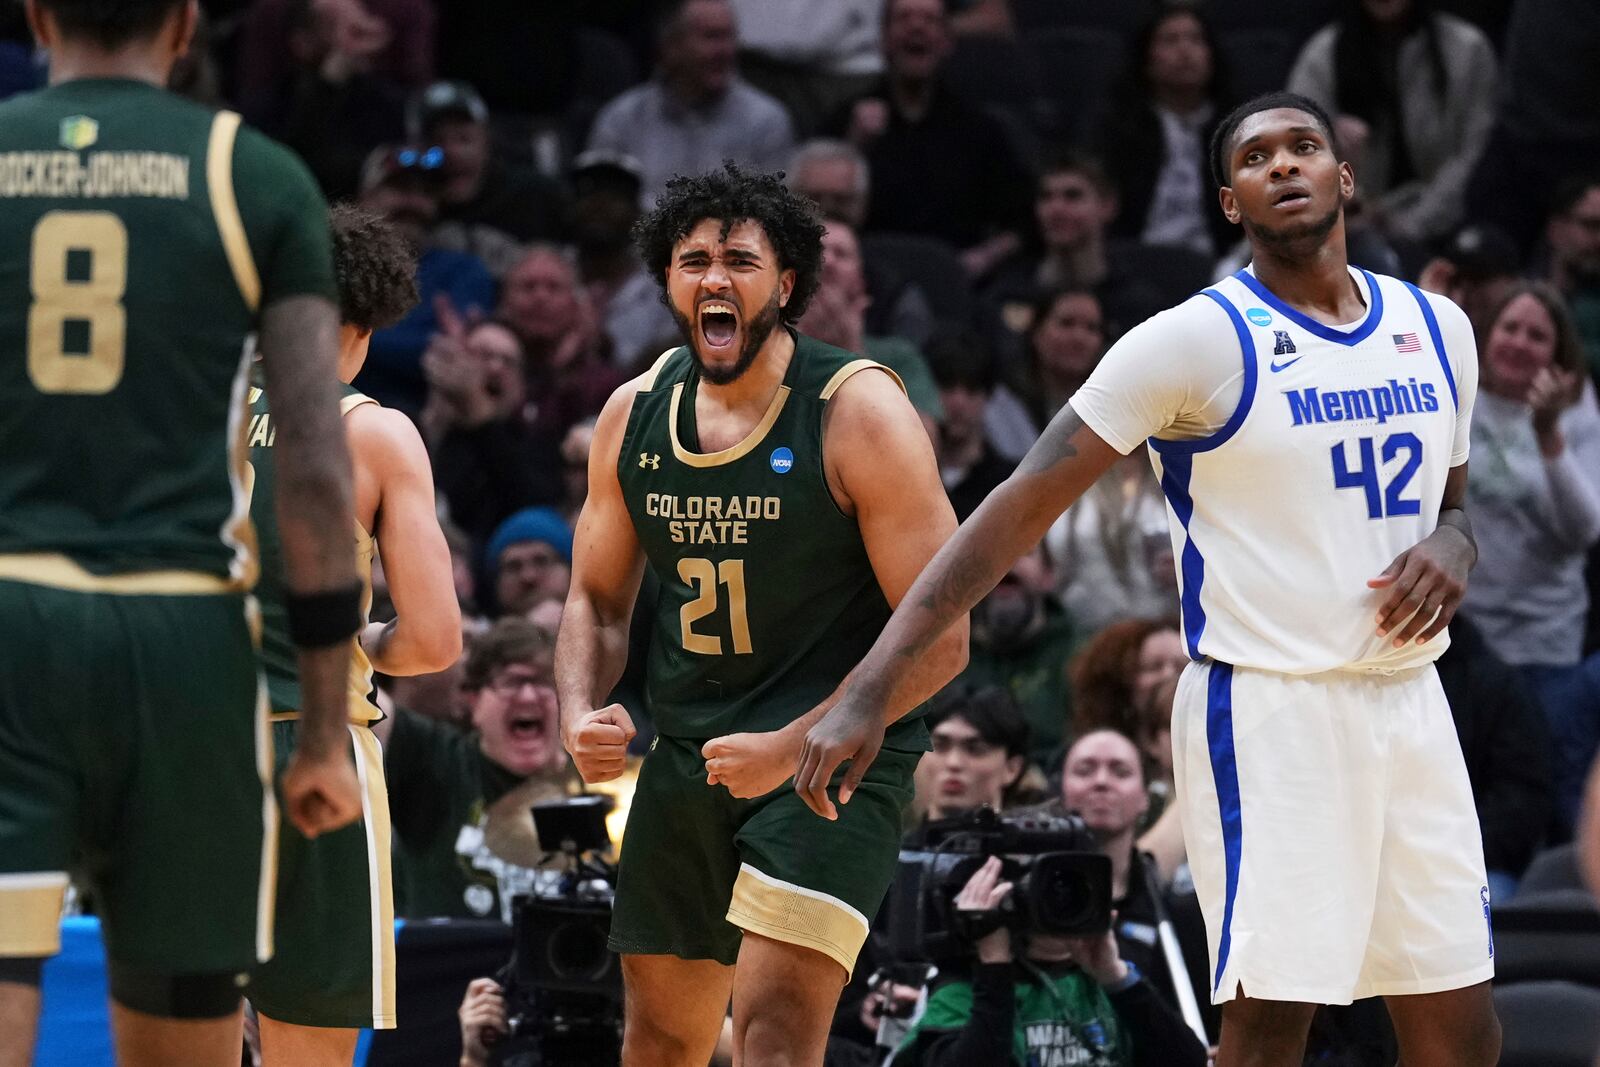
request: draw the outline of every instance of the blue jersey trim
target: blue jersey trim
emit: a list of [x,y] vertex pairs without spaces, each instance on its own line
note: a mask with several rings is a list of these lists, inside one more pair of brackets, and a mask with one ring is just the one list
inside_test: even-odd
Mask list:
[[1456,383],[1442,338],[1442,333],[1435,314],[1423,293],[1415,286],[1407,281],[1403,283],[1417,301],[1419,305],[1449,388],[1454,406],[1459,410],[1459,400]]
[[1180,609],[1185,641],[1190,658],[1200,660],[1199,644],[1206,622],[1206,617],[1200,598],[1204,580],[1204,560],[1192,537],[1189,526],[1193,511],[1193,502],[1190,490],[1193,456],[1186,452],[1163,457],[1161,487],[1174,513],[1184,529],[1185,541],[1179,560],[1182,590]]
[[1207,717],[1207,736],[1223,834],[1225,861],[1225,902],[1212,993],[1218,992],[1228,962],[1231,945],[1231,926],[1240,875],[1242,848],[1242,810],[1233,729],[1232,686],[1233,667],[1229,664],[1213,661],[1208,674]]
[[1376,279],[1367,271],[1361,270],[1362,276],[1366,279],[1370,296],[1367,314],[1363,321],[1347,332],[1317,321],[1283,302],[1247,270],[1242,269],[1233,276],[1275,310],[1314,335],[1328,341],[1348,346],[1352,346],[1364,340],[1377,329],[1383,316],[1383,296]]
[[1164,440],[1152,437],[1148,439],[1148,444],[1164,457],[1190,454],[1212,450],[1227,442],[1241,427],[1253,404],[1258,375],[1258,360],[1253,336],[1240,313],[1228,299],[1215,289],[1205,289],[1201,294],[1211,299],[1223,309],[1233,324],[1240,345],[1243,364],[1243,380],[1240,400],[1225,424],[1214,433],[1206,437],[1189,440]]

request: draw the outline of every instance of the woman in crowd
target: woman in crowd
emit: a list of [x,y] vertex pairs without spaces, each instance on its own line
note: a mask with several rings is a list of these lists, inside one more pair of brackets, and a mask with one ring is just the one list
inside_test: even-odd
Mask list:
[[1221,214],[1206,162],[1206,148],[1216,123],[1232,104],[1213,29],[1201,6],[1191,0],[1170,0],[1145,22],[1133,42],[1125,82],[1103,128],[1099,152],[1116,186],[1120,208],[1111,232],[1146,244],[1184,247],[1213,260],[1238,239],[1238,231]]
[[985,420],[985,431],[998,453],[1019,459],[1038,437],[1043,428],[1087,378],[1105,351],[1106,336],[1102,309],[1096,295],[1087,288],[1070,287],[1050,290],[1037,297],[1031,309],[1027,337],[1028,361],[992,392]]
[[1163,618],[1124,618],[1105,627],[1080,650],[1070,667],[1075,734],[1079,736],[1099,729],[1112,729],[1131,737],[1139,737],[1146,710],[1165,681],[1179,674],[1188,661],[1176,621]]
[[1583,775],[1600,739],[1600,659],[1582,659],[1588,593],[1584,571],[1586,553],[1600,538],[1600,413],[1575,328],[1558,292],[1544,284],[1528,282],[1515,286],[1493,319],[1481,361],[1481,381],[1472,423],[1468,512],[1472,517],[1480,555],[1463,606],[1497,656],[1522,670],[1542,703],[1556,744],[1558,813],[1568,829],[1575,815]]

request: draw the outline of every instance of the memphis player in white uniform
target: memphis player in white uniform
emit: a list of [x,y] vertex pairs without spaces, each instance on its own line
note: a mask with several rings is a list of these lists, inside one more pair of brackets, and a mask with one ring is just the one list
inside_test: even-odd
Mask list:
[[1117,457],[1147,443],[1167,497],[1180,582],[1183,631],[1192,661],[1178,687],[1172,736],[1187,848],[1209,929],[1214,1001],[1225,1004],[1219,1066],[1300,1064],[1314,1005],[1384,995],[1408,1066],[1486,1067],[1498,1061],[1499,1031],[1488,988],[1494,965],[1480,833],[1453,721],[1433,668],[1477,554],[1464,509],[1469,420],[1478,377],[1473,335],[1465,315],[1446,299],[1347,265],[1343,208],[1355,192],[1353,172],[1337,158],[1327,115],[1306,98],[1276,92],[1243,105],[1221,123],[1211,151],[1225,214],[1242,225],[1254,253],[1251,266],[1128,332],[1019,465],[927,567],[834,707],[816,709],[794,786],[823,817],[837,814],[828,785],[847,760],[836,801],[843,804],[876,754],[884,726],[909,710],[903,681],[921,649],[978,601]]

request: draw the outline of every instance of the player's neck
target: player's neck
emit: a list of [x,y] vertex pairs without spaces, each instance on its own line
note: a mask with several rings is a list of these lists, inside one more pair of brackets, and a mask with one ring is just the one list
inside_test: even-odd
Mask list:
[[1275,249],[1253,242],[1253,273],[1261,283],[1284,303],[1315,318],[1336,325],[1359,319],[1365,306],[1359,290],[1351,279],[1342,226],[1312,250]]
[[164,87],[167,83],[173,61],[165,49],[154,47],[148,42],[141,42],[116,50],[106,50],[83,44],[58,45],[51,51],[48,80],[51,86],[82,79],[125,79],[145,82],[157,87]]
[[730,412],[743,410],[764,413],[782,384],[794,355],[794,340],[789,330],[780,325],[771,331],[748,370],[734,381],[718,385],[702,378],[698,391],[699,398],[714,403],[717,407]]

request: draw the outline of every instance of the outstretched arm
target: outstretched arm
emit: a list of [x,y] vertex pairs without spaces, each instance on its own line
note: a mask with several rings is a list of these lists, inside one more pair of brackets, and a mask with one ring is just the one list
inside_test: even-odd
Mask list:
[[632,403],[642,384],[639,380],[624,384],[610,397],[597,422],[589,458],[589,493],[576,525],[571,584],[556,648],[555,667],[563,742],[585,782],[598,783],[618,777],[625,768],[626,746],[636,731],[626,711],[619,705],[595,707],[614,689],[626,665],[630,622],[643,572],[644,556],[622,494],[616,466]]
[[345,428],[355,466],[358,501],[369,501],[385,577],[397,614],[392,621],[370,624],[361,635],[362,646],[375,669],[395,677],[440,672],[453,664],[461,652],[461,618],[452,578],[451,554],[438,521],[429,457],[415,425],[401,413],[363,403],[345,416]]
[[1005,576],[1014,561],[1037,545],[1053,520],[1113,464],[1120,453],[1085,425],[1069,404],[1056,416],[1010,478],[997,488],[943,547],[911,587],[875,645],[851,677],[845,693],[806,736],[794,784],[812,810],[830,819],[837,815],[826,788],[836,768],[847,759],[853,762],[838,793],[845,803],[875,757],[886,726],[901,717],[918,702],[919,660],[930,652],[948,628],[965,614]]

